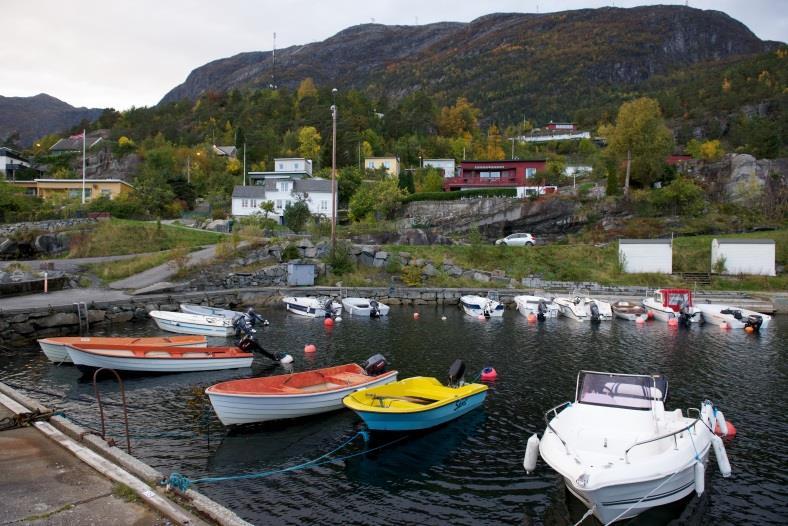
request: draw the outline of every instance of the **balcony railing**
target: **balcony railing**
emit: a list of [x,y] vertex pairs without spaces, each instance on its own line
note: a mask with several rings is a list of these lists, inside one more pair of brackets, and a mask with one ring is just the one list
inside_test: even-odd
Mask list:
[[480,187],[499,187],[504,186],[508,187],[523,186],[527,184],[525,178],[513,176],[509,177],[489,178],[463,176],[458,177],[445,178],[443,184],[444,188],[455,187]]

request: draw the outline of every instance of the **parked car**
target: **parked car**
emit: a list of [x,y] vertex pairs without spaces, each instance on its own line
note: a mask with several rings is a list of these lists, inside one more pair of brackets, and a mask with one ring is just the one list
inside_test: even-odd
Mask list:
[[533,246],[536,242],[535,238],[532,234],[526,233],[514,233],[506,237],[496,240],[495,243],[496,245],[519,246]]

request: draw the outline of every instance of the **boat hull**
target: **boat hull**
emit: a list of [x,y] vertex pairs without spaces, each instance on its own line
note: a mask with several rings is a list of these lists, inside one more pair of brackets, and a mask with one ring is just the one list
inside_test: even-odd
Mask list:
[[[708,323],[719,326],[725,323],[731,328],[736,329],[743,329],[746,324],[746,318],[749,316],[759,316],[762,322],[759,328],[764,329],[768,327],[772,316],[759,313],[751,310],[732,307],[726,305],[706,304],[701,304],[696,307],[701,313],[704,323]],[[741,312],[742,319],[738,319],[732,314],[723,314],[721,310],[732,310]]]
[[190,304],[181,304],[180,307],[181,312],[191,314],[206,316],[214,316],[223,317],[231,320],[244,315],[243,313],[231,310]]
[[[694,461],[682,470],[675,474],[669,473],[663,476],[650,480],[624,484],[609,485],[590,491],[577,487],[574,481],[564,478],[567,489],[580,500],[590,509],[594,508],[594,515],[602,524],[632,518],[652,508],[672,503],[682,499],[695,491],[695,480]],[[707,464],[709,448],[701,456],[703,464]]]
[[369,382],[334,391],[311,394],[271,395],[242,395],[206,392],[219,419],[225,426],[247,424],[304,417],[338,410],[343,407],[342,400],[345,396],[361,389],[387,384],[397,380],[397,371],[392,371],[377,376],[371,377]]
[[87,371],[102,368],[109,368],[122,371],[145,373],[170,373],[208,371],[243,368],[250,367],[254,357],[210,358],[170,359],[162,358],[142,358],[106,356],[81,351],[72,347],[67,347],[68,353],[74,363],[80,370]]
[[[342,301],[343,308],[346,313],[353,316],[372,317],[372,309],[366,299],[360,298],[344,298]],[[385,316],[389,314],[390,308],[389,306],[378,302],[378,316]],[[355,299],[363,301],[354,302]]]
[[[65,343],[58,342],[57,339],[45,339],[38,340],[40,347],[49,360],[55,363],[73,363],[68,353]],[[206,347],[207,343],[205,339],[189,343],[178,343],[177,341],[168,343],[160,342],[166,338],[141,338],[137,339],[123,338],[118,339],[128,341],[128,345],[133,345],[135,341],[143,345],[152,345],[156,344],[165,345],[170,345],[180,347]],[[90,343],[97,340],[88,336],[83,338],[73,338],[75,343]],[[151,340],[157,340],[155,343]]]
[[366,411],[354,408],[355,412],[362,418],[369,429],[377,431],[410,431],[428,429],[443,424],[460,417],[482,405],[486,397],[486,390],[442,406],[420,412],[402,413],[386,413]]
[[[287,297],[283,299],[287,311],[294,314],[312,318],[321,318],[326,317],[328,313],[326,311],[323,303],[315,301],[307,301],[315,298],[303,298]],[[337,316],[342,313],[342,305],[336,302],[332,302],[332,315]]]
[[[476,317],[480,316],[489,317],[502,317],[505,309],[503,305],[496,301],[487,298],[476,296],[464,296],[460,298],[460,305],[464,312],[470,316]],[[488,301],[493,301],[493,309],[485,309],[485,305]]]
[[234,331],[233,326],[213,325],[208,325],[187,321],[183,321],[154,317],[152,318],[160,329],[167,331],[181,334],[200,335],[222,337],[226,337],[232,335]]
[[558,306],[549,299],[533,296],[515,296],[516,309],[520,314],[526,318],[532,314],[538,317],[539,311],[538,312],[539,301],[542,300],[546,302],[547,310],[544,314],[546,318],[557,318],[560,310]]

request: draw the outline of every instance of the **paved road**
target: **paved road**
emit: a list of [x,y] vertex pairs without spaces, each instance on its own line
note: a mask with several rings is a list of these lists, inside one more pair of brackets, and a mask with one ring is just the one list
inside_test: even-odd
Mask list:
[[[168,262],[158,266],[120,280],[110,283],[109,288],[117,290],[134,290],[149,286],[156,283],[167,281],[178,272],[177,266],[172,262]],[[216,246],[213,245],[206,248],[190,253],[187,265],[193,266],[211,259],[215,256]]]

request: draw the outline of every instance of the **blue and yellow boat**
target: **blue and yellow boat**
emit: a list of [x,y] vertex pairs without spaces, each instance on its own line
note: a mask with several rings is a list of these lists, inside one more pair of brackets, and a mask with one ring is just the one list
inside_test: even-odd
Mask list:
[[433,377],[414,377],[384,385],[357,391],[343,398],[343,404],[357,413],[364,421],[370,430],[385,431],[409,431],[426,429],[446,423],[467,413],[480,406],[485,400],[488,386],[475,383],[463,384],[461,380],[464,365],[459,361],[461,370],[455,371],[457,364],[452,366],[452,371],[460,373],[451,375],[448,387]]

